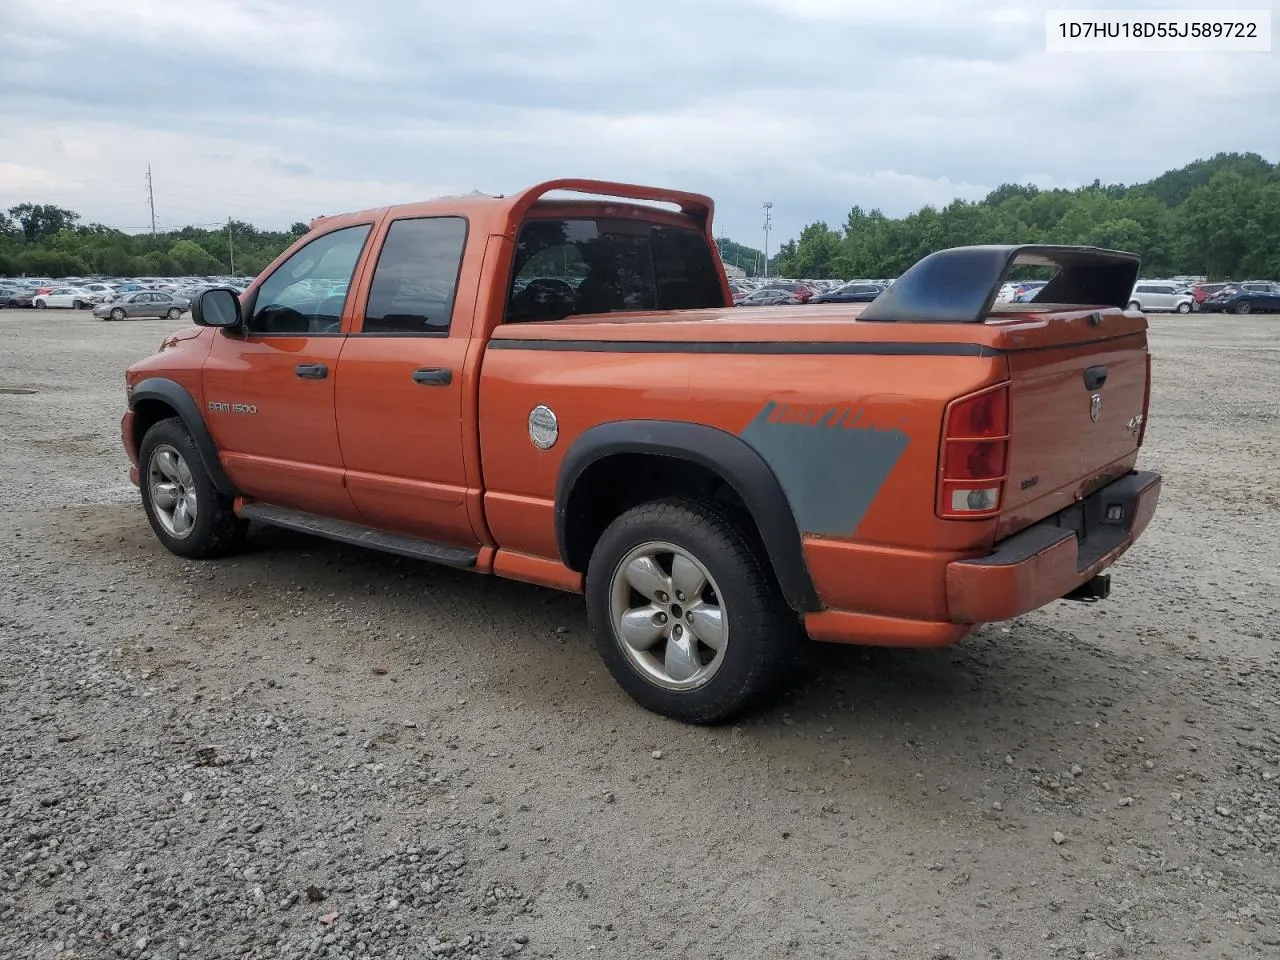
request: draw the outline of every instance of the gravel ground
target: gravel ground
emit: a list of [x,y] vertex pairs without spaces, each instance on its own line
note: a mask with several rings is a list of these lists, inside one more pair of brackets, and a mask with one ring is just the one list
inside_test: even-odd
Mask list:
[[1116,566],[1112,599],[1096,606],[1060,603],[937,652],[816,648],[808,678],[767,713],[726,729],[686,728],[639,711],[612,683],[592,651],[579,599],[273,531],[258,531],[241,557],[193,564],[163,552],[145,523],[118,438],[123,367],[153,349],[172,322],[99,323],[83,314],[0,310],[0,957],[25,958],[388,957],[971,958],[1242,958],[1280,955],[1280,659],[1280,387],[1280,318],[1153,317],[1155,391],[1144,463],[1167,477],[1162,507],[1143,542]]

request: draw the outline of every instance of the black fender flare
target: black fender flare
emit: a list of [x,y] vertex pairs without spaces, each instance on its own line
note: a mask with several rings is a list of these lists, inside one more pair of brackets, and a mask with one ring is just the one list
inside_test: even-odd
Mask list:
[[562,561],[569,567],[568,506],[573,489],[583,473],[597,461],[619,454],[644,454],[680,459],[702,466],[723,479],[739,495],[757,526],[787,604],[798,613],[818,612],[823,608],[806,564],[801,533],[779,479],[760,454],[739,437],[715,427],[678,421],[626,420],[606,423],[587,429],[574,440],[560,464],[555,500],[556,541]]
[[217,447],[193,397],[181,384],[167,378],[155,377],[138,382],[129,396],[129,406],[132,411],[143,400],[156,400],[164,403],[176,411],[194,442],[203,464],[215,487],[226,496],[235,498],[239,493],[226,474],[219,457]]

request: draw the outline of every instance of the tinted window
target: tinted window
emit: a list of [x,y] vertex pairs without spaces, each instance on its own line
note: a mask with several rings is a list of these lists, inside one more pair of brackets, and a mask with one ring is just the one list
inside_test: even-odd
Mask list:
[[586,218],[529,220],[522,227],[517,244],[514,272],[506,322],[555,319],[580,314],[717,307],[727,304],[706,236],[693,229],[628,219]]
[[378,260],[370,290],[363,327],[364,333],[393,333],[408,334],[445,333],[449,330],[459,272],[467,233],[467,222],[459,216],[400,220],[392,223]]
[[171,302],[172,298],[169,294],[153,294],[153,302]]
[[342,311],[353,272],[370,229],[369,225],[358,225],[341,229],[319,237],[299,249],[276,269],[258,289],[251,317],[247,325],[250,332],[298,334],[337,332],[340,328]]

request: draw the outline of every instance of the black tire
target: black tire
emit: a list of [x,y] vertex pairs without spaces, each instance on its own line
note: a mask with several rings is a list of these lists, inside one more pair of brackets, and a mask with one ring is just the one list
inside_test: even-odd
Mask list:
[[174,307],[169,309],[166,315],[168,320],[177,320],[181,318],[183,312],[178,308]]
[[123,321],[126,317],[126,312],[121,308],[112,308],[109,315],[111,320],[118,321]]
[[1180,314],[1189,314],[1192,309],[1191,305],[1186,303],[1180,303],[1177,308],[1177,312]]
[[1140,311],[1141,307],[1140,303],[1136,301],[1130,301],[1128,304],[1126,309],[1132,311]]
[[41,300],[36,300],[33,306],[37,309],[46,309],[47,305],[45,301]]
[[[200,454],[181,419],[174,417],[157,422],[147,430],[140,446],[139,455],[140,488],[145,513],[158,539],[173,554],[194,559],[208,559],[234,553],[243,542],[249,523],[235,515],[231,499],[220,493],[212,483]],[[153,456],[162,445],[175,449],[187,464],[193,481],[190,488],[196,495],[196,519],[189,533],[182,537],[173,536],[165,529],[157,515],[149,480]]]
[[1252,311],[1252,306],[1250,301],[1246,300],[1241,300],[1235,305],[1234,312],[1237,314],[1250,314]]
[[[598,651],[614,678],[635,701],[652,712],[691,724],[711,724],[726,721],[761,704],[789,675],[803,633],[797,616],[787,607],[768,562],[767,553],[748,522],[724,504],[704,499],[670,498],[640,505],[619,516],[604,532],[593,551],[585,584],[588,618]],[[680,548],[704,567],[715,587],[714,596],[726,623],[723,661],[705,682],[691,689],[671,690],[648,678],[623,649],[614,624],[611,603],[611,581],[628,554],[649,542],[667,543]]]

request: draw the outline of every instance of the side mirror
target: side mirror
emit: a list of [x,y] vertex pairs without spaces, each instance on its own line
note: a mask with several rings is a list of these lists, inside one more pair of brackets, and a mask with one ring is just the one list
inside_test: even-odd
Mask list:
[[192,319],[196,325],[220,328],[234,328],[240,326],[243,321],[240,304],[237,293],[229,288],[213,288],[198,293],[191,304]]

